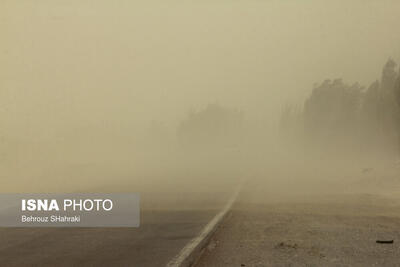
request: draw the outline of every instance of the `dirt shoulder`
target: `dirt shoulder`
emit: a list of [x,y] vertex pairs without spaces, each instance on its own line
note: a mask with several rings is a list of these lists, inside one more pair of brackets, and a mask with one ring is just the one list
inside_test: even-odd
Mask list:
[[[230,215],[216,233],[212,241],[196,266],[349,266],[400,266],[400,214],[399,173],[397,169],[392,172],[360,169],[346,173],[341,170],[329,173],[287,168],[266,176],[252,179],[248,182]],[[377,244],[376,240],[394,240],[394,244]]]
[[[199,262],[197,266],[400,266],[400,206],[394,205],[387,205],[387,199],[370,195],[362,195],[343,196],[340,201],[317,200],[313,201],[309,200],[302,202],[262,204],[246,203],[238,204],[235,209],[216,234],[211,244]],[[376,239],[394,239],[394,244],[377,244]],[[369,201],[365,201],[366,197]]]

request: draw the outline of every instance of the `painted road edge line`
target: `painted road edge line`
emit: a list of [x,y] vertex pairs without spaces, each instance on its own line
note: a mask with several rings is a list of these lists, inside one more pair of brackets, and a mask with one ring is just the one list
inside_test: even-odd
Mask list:
[[231,196],[228,202],[220,212],[214,216],[214,217],[203,229],[198,236],[192,239],[171,261],[167,263],[166,267],[185,267],[192,266],[200,256],[204,248],[206,247],[212,236],[236,200],[242,187],[242,184],[240,184]]

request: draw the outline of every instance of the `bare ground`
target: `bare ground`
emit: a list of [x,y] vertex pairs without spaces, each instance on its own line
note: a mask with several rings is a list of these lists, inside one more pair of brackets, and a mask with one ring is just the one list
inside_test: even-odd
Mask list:
[[[371,183],[369,177],[360,177],[336,187],[330,186],[323,188],[320,183],[314,181],[304,186],[294,183],[289,178],[275,183],[266,183],[259,180],[251,182],[229,216],[218,230],[196,266],[341,266],[400,266],[400,193],[397,189],[396,177],[391,176],[388,183]],[[394,244],[377,244],[375,240],[394,240]]]

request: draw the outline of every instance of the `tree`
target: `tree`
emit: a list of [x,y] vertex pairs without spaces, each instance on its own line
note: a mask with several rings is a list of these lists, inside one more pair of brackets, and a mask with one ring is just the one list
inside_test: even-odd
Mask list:
[[384,66],[382,71],[380,93],[379,119],[382,124],[382,131],[389,134],[396,131],[397,118],[398,114],[398,107],[396,103],[395,90],[395,85],[397,77],[396,67],[397,65],[392,59],[388,59],[388,60]]
[[304,107],[304,111],[305,129],[309,135],[327,142],[336,136],[348,135],[349,131],[352,131],[357,124],[357,121],[360,108],[363,88],[357,83],[350,86],[346,84],[340,79],[332,80],[325,80],[322,84],[315,86],[310,96],[306,101]]
[[[394,91],[395,99],[397,103],[398,107],[398,117],[396,118],[400,118],[400,82],[400,71],[396,82],[394,87]],[[400,155],[400,119],[398,119],[397,122],[398,141],[398,152]]]
[[182,144],[185,146],[211,149],[237,145],[241,136],[243,120],[243,114],[239,111],[225,108],[217,104],[210,104],[204,109],[196,112],[194,111],[190,112],[186,119],[181,122],[178,128],[178,137]]

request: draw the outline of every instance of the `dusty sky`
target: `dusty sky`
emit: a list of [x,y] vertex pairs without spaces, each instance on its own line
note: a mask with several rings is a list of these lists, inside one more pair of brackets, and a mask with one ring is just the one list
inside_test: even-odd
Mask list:
[[313,84],[329,77],[342,77],[349,82],[358,81],[366,85],[379,77],[382,66],[389,56],[400,60],[400,37],[398,33],[400,22],[400,0],[306,1],[252,1],[237,0],[205,1],[132,1],[81,0],[65,1],[43,0],[1,0],[0,5],[0,94],[2,129],[11,134],[41,133],[50,135],[72,125],[97,124],[139,128],[152,120],[158,120],[174,127],[190,108],[200,108],[212,102],[243,109],[249,119],[273,121],[284,103],[300,102],[310,91]]

